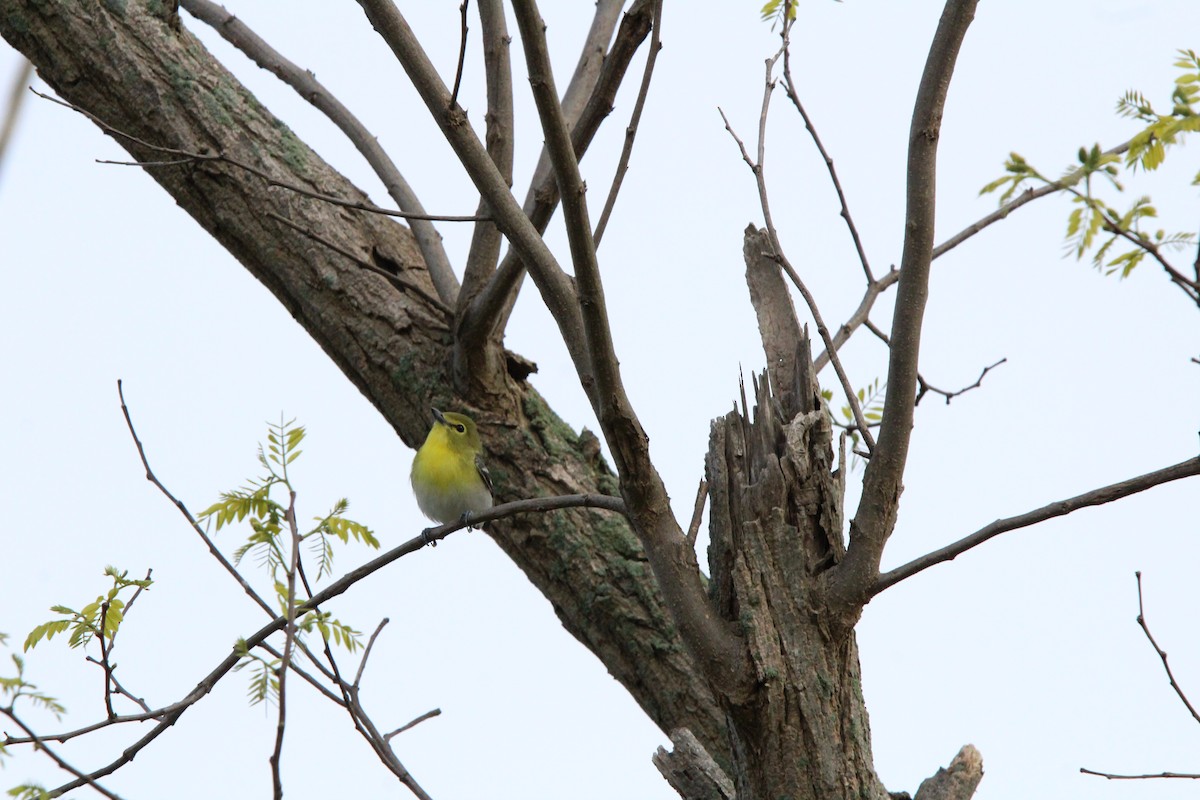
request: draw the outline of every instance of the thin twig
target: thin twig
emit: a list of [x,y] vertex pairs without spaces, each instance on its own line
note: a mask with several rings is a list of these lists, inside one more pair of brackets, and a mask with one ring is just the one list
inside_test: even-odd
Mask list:
[[460,6],[461,26],[460,47],[457,62],[455,78],[448,106],[453,109],[457,103],[457,98],[462,79],[466,53],[468,30],[467,14],[468,12],[469,0],[464,0]]
[[109,653],[105,635],[107,615],[109,608],[109,603],[106,599],[100,606],[99,624],[97,628],[97,633],[101,655],[100,665],[103,671],[104,679],[104,699],[106,711],[106,718],[111,719],[116,716],[112,703],[112,667],[109,661]]
[[708,492],[708,484],[706,480],[702,478],[699,483],[693,509],[693,513],[686,537],[689,545],[694,547],[697,538],[701,523]]
[[389,742],[393,737],[414,727],[422,722],[442,714],[441,708],[435,708],[421,715],[409,722],[385,735],[384,740]]
[[131,722],[144,722],[150,720],[158,720],[171,711],[172,705],[141,714],[119,715],[112,719],[107,719],[66,732],[55,734],[42,735],[37,738],[6,736],[0,743],[6,747],[25,744],[35,744],[41,741],[50,741],[64,743],[70,740],[108,727]]
[[1174,283],[1178,285],[1191,300],[1200,303],[1200,281],[1194,282],[1187,278],[1165,259],[1157,245],[1143,237],[1140,233],[1126,229],[1119,220],[1106,209],[1086,195],[1071,187],[1066,187],[1065,190],[1087,204],[1094,212],[1099,213],[1103,221],[1103,228],[1108,232],[1123,238],[1150,255],[1158,262]]
[[751,157],[744,143],[734,130],[722,109],[718,108],[726,128],[737,144],[744,160],[755,176],[766,229],[774,252],[764,254],[778,263],[803,297],[825,346],[825,352],[834,368],[857,425],[869,450],[874,451],[875,442],[861,409],[861,405],[837,354],[827,327],[820,313],[814,297],[784,254],[772,219],[764,172],[766,122],[770,99],[774,86],[773,73],[774,65],[782,53],[782,48],[772,59],[767,59],[765,88],[759,121],[758,160]]
[[239,584],[247,595],[262,609],[273,616],[274,610],[249,584],[245,579],[220,551],[184,504],[173,495],[158,479],[149,465],[143,445],[134,428],[123,394],[123,382],[119,379],[117,384],[122,412],[146,473],[147,480],[153,483],[170,502],[175,505],[207,547],[210,553]]
[[869,287],[876,282],[857,229],[851,215],[845,195],[836,171],[833,160],[826,150],[810,117],[800,101],[790,67],[790,43],[788,35],[792,23],[786,13],[782,35],[785,40],[784,52],[783,83],[786,95],[800,115],[826,166],[840,203],[841,209],[840,213],[848,228],[865,275]]
[[598,247],[611,215],[625,175],[627,171],[635,138],[646,101],[656,59],[661,46],[661,27],[663,0],[655,0],[654,5],[651,42],[639,91],[628,126],[622,151],[610,189],[593,235],[596,246]]
[[937,564],[948,561],[1002,533],[1029,526],[1091,506],[1105,504],[1146,490],[1164,483],[1200,474],[1200,457],[1195,457],[1169,467],[1106,486],[1012,517],[997,520],[958,541],[920,557],[881,575],[876,579],[870,592],[873,596],[903,580]]
[[[620,27],[606,55],[605,49],[621,10],[621,0],[598,0],[594,20],[576,71],[562,101],[563,111],[571,125],[572,145],[577,158],[583,158],[602,122],[612,110],[616,95],[634,55],[652,27],[651,0],[635,0],[620,22]],[[476,347],[494,331],[503,331],[515,303],[526,269],[518,248],[511,246],[491,279],[466,310],[459,328],[459,347]],[[559,202],[559,194],[548,156],[544,148],[525,197],[522,210],[538,232],[544,232]]]
[[[332,702],[340,706],[344,703],[343,698],[333,692],[320,682],[318,678],[304,669],[293,659],[289,666],[292,672],[298,675],[316,690]],[[297,640],[296,646],[303,651],[319,670],[323,671],[330,680],[334,678],[333,674],[328,672],[320,662],[316,661],[316,656],[307,649],[302,640]],[[267,642],[259,644],[259,648],[269,653],[272,657],[283,661],[283,653]]]
[[1169,680],[1170,685],[1195,720],[1200,723],[1200,712],[1194,707],[1177,681],[1168,663],[1168,655],[1159,645],[1151,633],[1145,620],[1141,575],[1141,571],[1136,571],[1135,575],[1137,583],[1138,601],[1138,613],[1137,622],[1143,631],[1146,637],[1159,656]]
[[[328,640],[324,640],[324,652],[334,675],[335,683],[341,691],[345,706],[357,731],[364,737],[386,767],[420,800],[430,800],[429,796],[399,759],[386,737],[381,736],[377,727],[366,712],[361,703],[358,683],[350,684],[345,681],[329,646]],[[363,659],[360,663],[358,677],[360,678],[368,653],[364,653]],[[386,618],[376,629],[371,644],[386,622]]]
[[303,69],[280,54],[246,25],[217,4],[206,0],[182,0],[182,5],[189,13],[212,27],[224,38],[263,68],[273,73],[331,120],[347,137],[373,169],[400,210],[409,213],[409,225],[439,296],[447,304],[453,304],[458,290],[458,283],[438,231],[430,222],[418,197],[379,142],[355,116],[307,70]]
[[919,388],[915,404],[919,404],[924,395],[931,392],[944,397],[947,405],[951,403],[952,399],[980,387],[983,380],[990,371],[1007,362],[1007,357],[983,368],[978,378],[974,383],[954,391],[949,391],[938,388],[930,384],[918,372],[918,382]]
[[[35,746],[46,754],[59,768],[76,776],[78,786],[87,785],[110,800],[121,800],[120,796],[108,790],[95,781],[95,775],[87,775],[66,761],[45,744],[45,739],[41,738],[18,717],[11,707],[5,708],[0,708],[0,711],[22,729]],[[54,792],[48,796],[57,796]]]
[[385,617],[379,623],[369,639],[362,656],[352,686],[357,689],[360,685],[366,664],[376,640],[385,626],[390,622],[389,618]]
[[386,278],[401,290],[415,294],[440,311],[448,318],[452,318],[453,311],[434,296],[430,294],[420,287],[403,280],[396,274],[382,268],[362,258],[319,235],[300,226],[284,217],[273,212],[266,212],[265,216],[275,220],[338,253],[362,268]]
[[224,163],[259,177],[270,187],[280,188],[333,205],[381,215],[413,220],[459,222],[475,222],[490,219],[483,215],[433,215],[393,210],[362,202],[343,199],[336,196],[307,189],[301,186],[278,180],[259,168],[222,153],[200,153],[152,144],[107,124],[89,112],[72,104],[31,89],[33,93],[42,98],[75,111],[87,117],[98,126],[114,136],[124,138],[148,149],[180,157],[172,160],[152,161],[129,161],[96,159],[97,163],[110,165],[146,167],[173,166],[189,163]]
[[1084,774],[1099,776],[1111,780],[1134,780],[1157,779],[1200,779],[1200,774],[1165,772],[1154,774],[1116,774],[1097,771],[1081,767],[1079,771]]
[[[112,664],[112,669],[108,671],[107,676],[109,681],[111,681],[112,690],[119,695],[124,696],[148,713],[152,711],[144,699],[135,696],[125,688],[116,677],[115,672],[116,664]],[[85,660],[91,663],[95,663],[103,668],[102,662],[91,656],[86,656]],[[109,650],[111,654],[111,643]]]
[[[1085,176],[1086,172],[1082,169],[1078,169],[1058,180],[1036,189],[1028,189],[1018,197],[1010,201],[953,236],[941,244],[933,248],[932,257],[936,259],[989,226],[1005,218],[1014,211],[1033,201],[1075,185]],[[1133,140],[1129,140],[1103,152],[1104,156],[1119,155],[1128,151]]]
[[[276,672],[278,687],[276,738],[273,752],[269,759],[275,800],[282,800],[281,759],[283,742],[285,733],[287,700],[286,683],[296,638],[296,581],[299,570],[299,553],[301,542],[295,511],[296,492],[289,487],[289,503],[284,516],[291,534],[291,546],[286,577],[285,645],[280,666]],[[286,459],[283,459],[286,480]]]

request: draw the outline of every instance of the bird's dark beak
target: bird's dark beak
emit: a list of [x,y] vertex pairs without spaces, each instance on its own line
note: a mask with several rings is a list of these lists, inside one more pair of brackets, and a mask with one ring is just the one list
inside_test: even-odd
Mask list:
[[435,408],[431,408],[432,413],[436,421],[442,424],[448,424],[442,412]]

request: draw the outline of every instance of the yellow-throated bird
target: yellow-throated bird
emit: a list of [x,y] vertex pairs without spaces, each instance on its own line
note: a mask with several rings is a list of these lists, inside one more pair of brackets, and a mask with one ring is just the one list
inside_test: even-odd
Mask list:
[[424,443],[417,452],[412,465],[411,482],[420,509],[430,519],[443,524],[457,522],[468,512],[477,513],[492,508],[491,480],[482,458],[483,450],[474,421],[465,415],[454,413],[444,413],[435,408],[433,412],[435,421]]

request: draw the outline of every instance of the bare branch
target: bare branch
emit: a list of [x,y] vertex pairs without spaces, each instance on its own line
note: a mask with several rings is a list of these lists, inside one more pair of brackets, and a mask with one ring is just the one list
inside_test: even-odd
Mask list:
[[440,708],[435,708],[421,715],[402,726],[390,732],[384,736],[384,740],[388,742],[397,735],[406,731],[427,720],[441,715],[442,712]]
[[467,16],[469,0],[463,0],[459,10],[461,18],[461,30],[460,45],[454,82],[449,103],[452,108],[457,104],[457,99],[461,83],[466,53],[468,30]]
[[362,655],[356,675],[352,686],[357,689],[360,685],[364,670],[374,645],[383,628],[390,622],[389,618],[384,617],[379,623],[370,637]]
[[[563,100],[563,113],[571,123],[572,145],[577,158],[582,159],[603,120],[611,111],[616,94],[634,55],[651,29],[651,0],[636,0],[624,17],[610,51],[604,56],[604,46],[620,13],[621,2],[617,0],[599,0],[595,18],[576,72]],[[511,247],[487,287],[473,300],[460,329],[463,343],[468,345],[470,336],[479,336],[493,328],[503,330],[516,299],[526,268],[518,251]],[[558,191],[545,148],[522,207],[538,232],[544,232],[559,201]],[[586,97],[586,104],[579,111],[572,91],[579,87],[578,97]],[[584,81],[596,81],[584,90]],[[600,70],[598,79],[593,73]]]
[[[56,753],[54,749],[47,747],[45,740],[33,732],[14,712],[11,706],[6,708],[0,708],[0,714],[4,714],[26,733],[28,740],[35,744],[37,748],[44,752],[59,768],[76,776],[75,787],[87,785],[110,800],[122,800],[119,796],[103,787],[94,779],[98,776],[84,774]],[[49,796],[56,796],[54,792]]]
[[[512,183],[514,151],[514,127],[512,73],[509,37],[502,0],[479,0],[478,7],[481,24],[487,98],[485,141],[487,152],[508,184]],[[487,284],[495,272],[502,242],[501,232],[494,224],[481,222],[475,227],[464,270],[464,290],[460,295],[457,307],[460,313],[466,311],[471,301]],[[487,214],[489,207],[482,197],[477,210],[480,215]],[[473,339],[466,345],[470,352],[482,351]]]
[[850,542],[845,559],[834,568],[830,584],[833,606],[841,605],[845,620],[854,620],[871,594],[886,541],[894,529],[912,428],[922,323],[927,297],[934,231],[937,146],[945,101],[958,53],[974,14],[977,0],[947,0],[929,52],[918,90],[909,137],[905,235],[889,356],[888,380],[879,442],[865,470],[862,498],[851,526]]
[[695,546],[702,519],[708,492],[708,484],[706,480],[702,478],[699,483],[695,500],[694,505],[692,518],[686,536],[689,546]]
[[395,54],[436,122],[478,190],[491,207],[497,225],[516,249],[538,286],[544,302],[554,318],[586,391],[590,382],[591,365],[587,353],[582,321],[572,283],[560,267],[538,232],[512,196],[506,181],[474,133],[461,110],[448,107],[448,92],[420,43],[402,15],[390,0],[358,0],[368,18]]
[[875,442],[863,414],[855,391],[836,353],[831,337],[818,308],[815,299],[783,252],[771,214],[764,169],[766,124],[770,98],[774,88],[773,69],[783,49],[772,58],[767,60],[764,96],[759,121],[758,155],[756,160],[751,157],[743,142],[733,130],[723,110],[718,108],[727,130],[735,140],[745,161],[750,167],[755,176],[766,229],[773,252],[765,254],[779,264],[805,300],[838,378],[857,425],[869,450],[874,450]]
[[663,0],[655,0],[651,42],[640,88],[626,132],[624,144],[609,192],[593,235],[597,247],[598,247],[611,215],[625,175],[627,171],[635,138],[647,96],[658,52],[661,48],[661,25]]
[[1067,499],[1055,502],[1017,516],[997,520],[966,537],[945,547],[922,556],[879,576],[869,592],[872,596],[909,577],[937,564],[948,561],[1002,533],[1033,525],[1086,507],[1105,504],[1146,490],[1161,484],[1200,474],[1200,456],[1163,469],[1102,487]]
[[[783,85],[787,96],[800,115],[827,168],[830,178],[838,197],[841,208],[840,214],[846,223],[854,244],[869,287],[876,282],[857,229],[854,223],[832,158],[825,149],[812,121],[800,101],[790,69],[790,41],[786,41],[784,49]],[[792,22],[785,17],[784,30],[785,38]]]
[[1190,701],[1176,680],[1168,662],[1168,655],[1158,644],[1151,633],[1145,620],[1141,576],[1141,571],[1135,572],[1138,594],[1138,613],[1137,622],[1143,631],[1148,640],[1158,655],[1168,676],[1170,685],[1189,712],[1196,721],[1200,723],[1200,715]]
[[[286,681],[293,655],[296,639],[297,604],[296,599],[296,579],[300,569],[299,554],[301,539],[295,514],[296,492],[289,486],[289,502],[284,516],[292,538],[286,575],[285,644],[280,665],[276,672],[278,687],[277,720],[274,749],[269,759],[271,769],[274,800],[282,800],[281,757],[286,724],[286,712],[287,706]],[[286,459],[284,465],[286,477]]]
[[[616,463],[629,518],[637,533],[680,633],[710,679],[727,688],[750,680],[747,653],[738,636],[715,614],[701,580],[695,553],[672,514],[664,484],[649,456],[648,439],[625,392],[613,343],[585,198],[586,191],[554,84],[541,16],[534,0],[514,0],[514,11],[521,33],[531,85],[561,195],[591,373],[581,376]],[[585,382],[589,377],[595,382],[590,388]]]
[[1103,777],[1109,780],[1134,780],[1157,779],[1187,779],[1200,780],[1200,774],[1185,773],[1165,772],[1154,774],[1116,774],[1097,771],[1080,767],[1080,773]]
[[914,405],[918,404],[924,395],[931,392],[943,396],[947,405],[951,403],[952,399],[980,387],[983,380],[990,371],[1007,362],[1007,358],[1003,358],[998,361],[983,368],[977,380],[972,384],[954,391],[948,391],[932,386],[918,372],[918,393]]
[[123,381],[118,379],[117,385],[121,408],[129,431],[137,449],[141,461],[146,473],[146,478],[177,508],[204,543],[210,553],[239,584],[247,595],[261,608],[274,617],[274,610],[249,584],[219,550],[185,505],[179,500],[161,483],[152,470],[148,462],[143,445],[136,433],[123,394]]
[[438,233],[428,222],[439,217],[427,214],[415,193],[377,140],[356,117],[310,73],[284,57],[233,15],[209,0],[181,0],[181,5],[193,16],[209,25],[262,68],[272,72],[337,125],[360,152],[382,182],[391,197],[406,217],[439,296],[446,305],[454,305],[459,286]]

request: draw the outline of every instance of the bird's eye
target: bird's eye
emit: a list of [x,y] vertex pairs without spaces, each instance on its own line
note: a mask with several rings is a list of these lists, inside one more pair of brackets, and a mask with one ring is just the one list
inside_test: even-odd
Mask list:
[[464,433],[465,431],[465,426],[461,424],[456,424],[455,426],[456,430],[460,433]]

